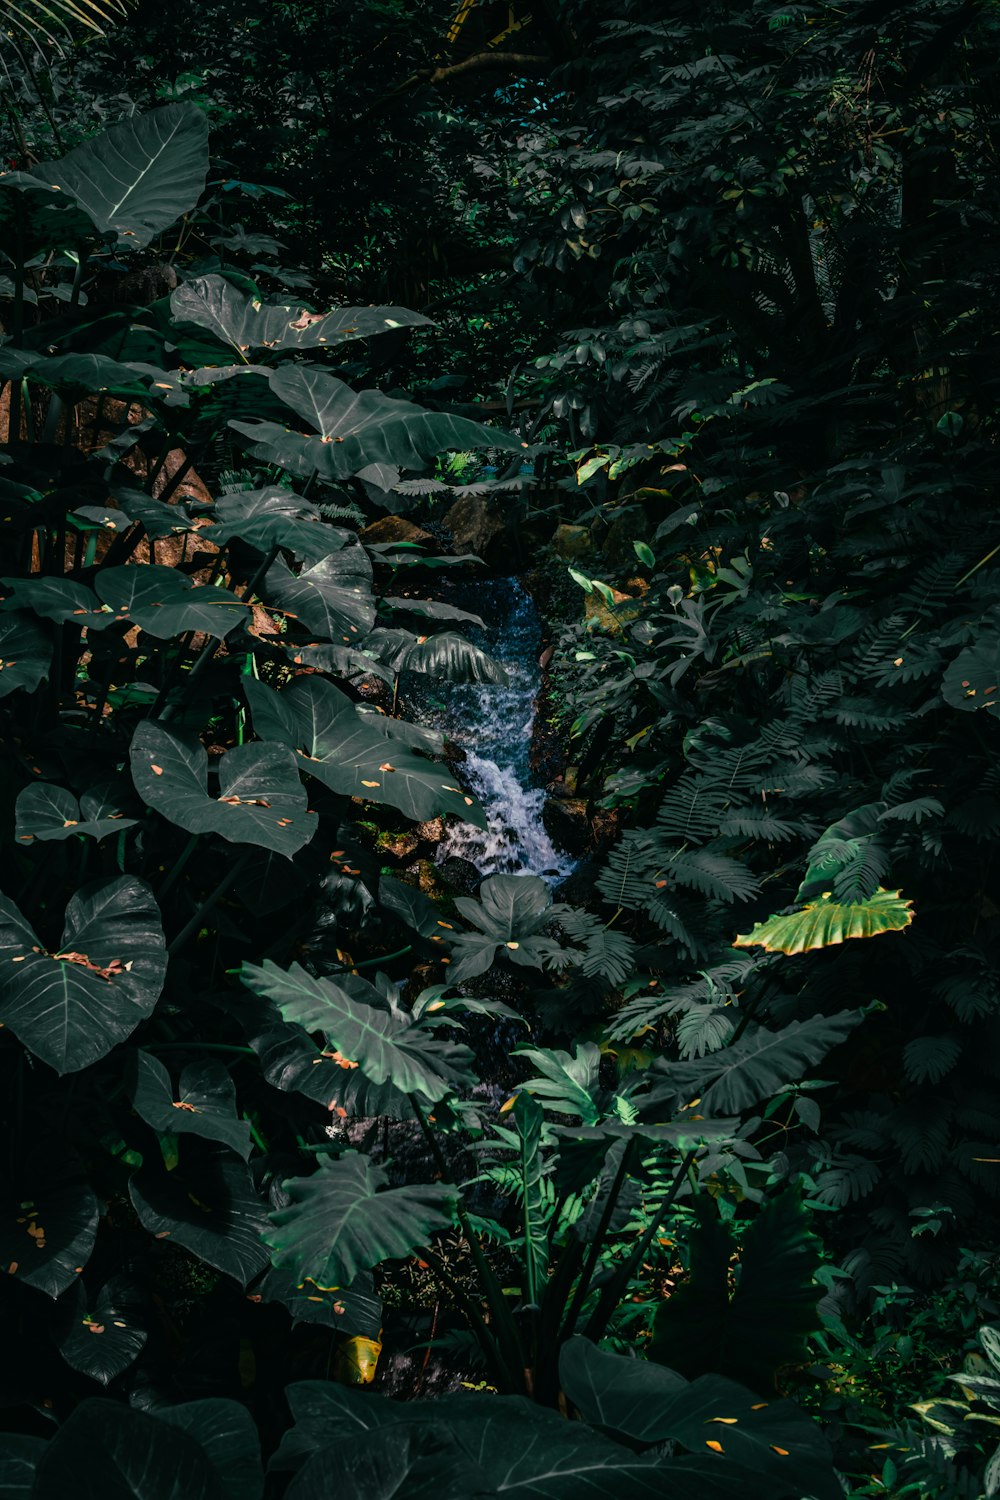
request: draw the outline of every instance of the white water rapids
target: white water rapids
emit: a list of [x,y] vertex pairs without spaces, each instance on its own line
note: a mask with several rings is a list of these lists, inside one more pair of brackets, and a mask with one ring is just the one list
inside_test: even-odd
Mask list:
[[529,764],[536,698],[541,684],[541,624],[532,599],[517,578],[502,578],[461,585],[451,602],[482,617],[485,629],[463,624],[463,633],[502,664],[509,677],[508,685],[439,683],[409,687],[408,700],[420,720],[443,730],[467,753],[459,774],[484,807],[489,826],[485,832],[469,824],[454,823],[439,847],[439,861],[455,855],[471,861],[483,876],[501,873],[529,873],[543,876],[554,885],[573,869],[573,859],[554,847],[541,820],[545,791],[535,783]]

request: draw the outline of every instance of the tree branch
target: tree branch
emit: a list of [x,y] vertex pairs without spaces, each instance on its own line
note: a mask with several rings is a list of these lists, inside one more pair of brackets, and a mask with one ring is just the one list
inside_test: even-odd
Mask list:
[[551,58],[546,54],[486,51],[475,54],[456,63],[421,70],[412,74],[393,89],[373,102],[355,120],[355,124],[360,123],[403,94],[420,87],[437,85],[464,73],[492,68],[511,69],[543,68],[550,64]]

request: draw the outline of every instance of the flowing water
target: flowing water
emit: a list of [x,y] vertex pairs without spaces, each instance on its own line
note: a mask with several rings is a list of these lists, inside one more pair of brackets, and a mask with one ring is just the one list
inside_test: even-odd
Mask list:
[[541,819],[545,793],[531,772],[530,758],[535,702],[541,683],[539,657],[542,647],[542,625],[532,598],[516,578],[499,578],[458,585],[450,602],[483,618],[484,628],[462,624],[462,632],[502,664],[510,679],[506,685],[479,684],[414,683],[407,690],[408,704],[420,721],[448,731],[449,737],[467,753],[460,773],[485,810],[489,828],[483,832],[469,824],[454,823],[439,847],[439,861],[455,855],[471,861],[483,876],[501,873],[533,873],[555,884],[570,872],[574,862],[552,844]]

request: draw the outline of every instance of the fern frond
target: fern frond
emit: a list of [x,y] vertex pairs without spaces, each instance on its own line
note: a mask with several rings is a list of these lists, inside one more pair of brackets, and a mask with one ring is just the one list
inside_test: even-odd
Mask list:
[[704,895],[729,904],[750,899],[759,893],[759,881],[746,866],[730,856],[707,848],[690,850],[679,849],[665,855],[663,870],[673,882],[697,891]]

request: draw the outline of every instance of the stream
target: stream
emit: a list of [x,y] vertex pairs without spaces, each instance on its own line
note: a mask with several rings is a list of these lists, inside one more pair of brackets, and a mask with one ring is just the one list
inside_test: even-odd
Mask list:
[[416,684],[407,694],[409,707],[419,721],[444,731],[466,754],[461,776],[484,807],[489,827],[484,831],[469,824],[454,823],[439,846],[438,862],[457,855],[475,865],[481,875],[535,873],[555,886],[571,872],[575,861],[554,846],[541,820],[545,792],[530,768],[535,701],[541,685],[542,624],[532,597],[515,576],[457,584],[449,602],[480,616],[484,627],[462,624],[462,633],[502,664],[508,675],[508,684]]

